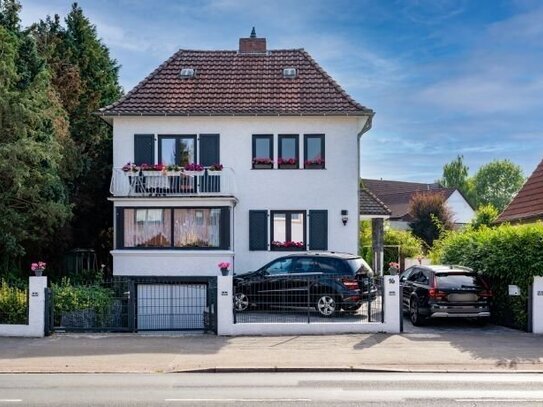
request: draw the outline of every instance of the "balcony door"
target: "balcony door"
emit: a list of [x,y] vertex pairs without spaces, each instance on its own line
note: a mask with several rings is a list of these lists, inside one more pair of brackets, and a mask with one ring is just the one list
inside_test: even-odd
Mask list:
[[197,150],[196,135],[163,135],[159,137],[159,163],[166,165],[175,165],[184,166],[188,164],[197,162]]

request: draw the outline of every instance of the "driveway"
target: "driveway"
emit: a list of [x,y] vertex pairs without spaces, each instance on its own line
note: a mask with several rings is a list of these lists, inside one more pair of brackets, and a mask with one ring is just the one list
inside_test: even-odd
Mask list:
[[403,332],[409,334],[434,334],[453,333],[477,335],[478,334],[493,334],[522,332],[513,329],[489,323],[483,326],[478,325],[477,322],[473,321],[458,319],[445,319],[447,318],[430,320],[426,325],[418,327],[414,326],[410,321],[408,317],[404,317],[403,324]]

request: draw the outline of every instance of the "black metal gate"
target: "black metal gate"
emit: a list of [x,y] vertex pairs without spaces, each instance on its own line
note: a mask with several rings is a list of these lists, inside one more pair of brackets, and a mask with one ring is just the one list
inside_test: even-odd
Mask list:
[[54,330],[58,332],[91,331],[122,332],[151,331],[173,331],[198,330],[216,332],[216,278],[115,278],[108,281],[84,285],[53,285],[46,293],[46,334]]

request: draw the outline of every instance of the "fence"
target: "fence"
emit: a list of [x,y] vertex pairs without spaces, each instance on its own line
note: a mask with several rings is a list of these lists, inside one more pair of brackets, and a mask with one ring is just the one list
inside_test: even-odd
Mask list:
[[85,285],[74,285],[68,284],[52,285],[49,302],[49,324],[55,332],[70,331],[97,331],[120,332],[147,331],[203,330],[216,331],[216,283],[211,279],[202,280],[193,278],[181,279],[174,278],[152,279],[115,278],[107,281]]
[[346,322],[383,322],[383,283],[382,278],[371,278],[365,277],[357,280],[350,276],[332,276],[319,273],[312,274],[287,274],[275,276],[257,281],[244,281],[235,283],[233,292],[234,304],[234,324],[255,323],[310,323],[314,322],[323,323]]

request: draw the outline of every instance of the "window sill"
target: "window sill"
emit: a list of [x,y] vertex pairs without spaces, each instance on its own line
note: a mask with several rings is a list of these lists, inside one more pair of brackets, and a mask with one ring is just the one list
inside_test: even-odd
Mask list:
[[225,256],[233,256],[235,251],[222,249],[205,250],[191,249],[178,249],[166,248],[162,249],[152,248],[147,249],[139,248],[127,248],[125,249],[116,249],[109,252],[114,256],[169,256],[173,255],[190,257],[207,256],[214,256],[218,257]]
[[280,251],[284,252],[288,251],[297,252],[303,252],[308,250],[304,247],[303,248],[287,247],[273,247],[269,249],[271,250],[269,251]]

